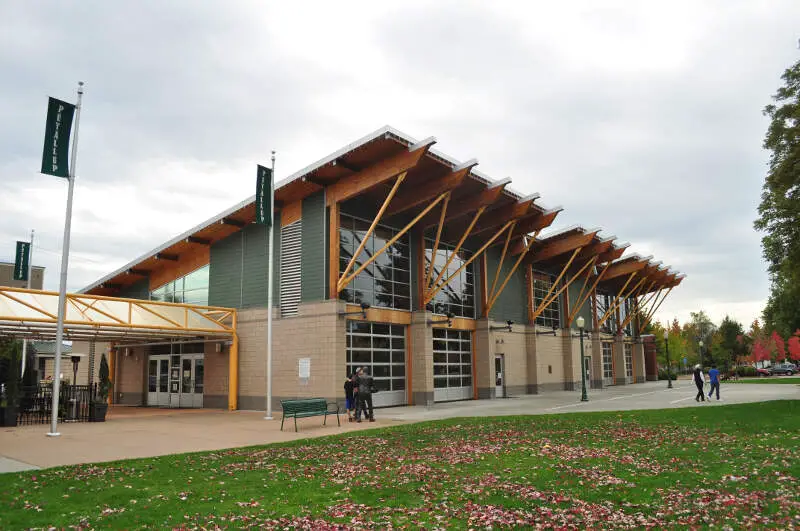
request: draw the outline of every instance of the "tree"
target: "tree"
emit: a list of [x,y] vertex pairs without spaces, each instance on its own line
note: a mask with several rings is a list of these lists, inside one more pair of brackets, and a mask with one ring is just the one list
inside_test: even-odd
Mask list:
[[763,232],[762,243],[763,256],[767,260],[771,284],[770,296],[764,311],[765,324],[768,329],[775,329],[780,335],[787,337],[800,327],[800,60],[781,75],[784,84],[773,97],[774,103],[766,106],[763,112],[771,119],[763,144],[764,148],[770,151],[769,167],[762,191],[761,202],[758,208],[759,217],[754,224],[756,229]]
[[741,324],[728,316],[726,315],[712,339],[711,352],[713,363],[716,363],[719,368],[729,371],[740,355],[744,354],[745,348],[741,340],[743,333],[743,328]]

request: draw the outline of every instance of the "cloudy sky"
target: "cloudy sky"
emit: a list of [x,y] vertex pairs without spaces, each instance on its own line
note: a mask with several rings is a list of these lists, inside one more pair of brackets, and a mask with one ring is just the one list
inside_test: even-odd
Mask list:
[[564,206],[556,226],[582,224],[631,243],[631,252],[650,254],[688,275],[658,312],[661,319],[687,318],[690,311],[705,310],[717,321],[727,313],[748,324],[759,315],[769,291],[757,233],[752,228],[768,155],[760,148],[767,122],[760,112],[780,84],[779,75],[800,57],[799,1],[531,2],[251,2],[141,1],[137,2],[8,0],[0,3],[0,220],[0,260],[13,261],[14,243],[36,229],[35,264],[47,266],[46,288],[57,289],[67,181],[39,174],[47,96],[74,101],[77,80],[85,81],[68,287],[74,291],[254,193],[254,164],[268,162],[270,149],[278,150],[278,179],[386,124],[418,138],[437,136],[438,149],[460,160],[478,157],[481,170],[496,179],[512,177],[515,190],[540,193],[544,206]]

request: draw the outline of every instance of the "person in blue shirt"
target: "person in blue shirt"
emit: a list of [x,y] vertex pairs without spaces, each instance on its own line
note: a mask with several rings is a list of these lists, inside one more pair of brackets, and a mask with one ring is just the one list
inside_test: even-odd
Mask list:
[[712,365],[712,368],[709,372],[710,384],[711,388],[708,396],[710,400],[711,397],[716,389],[716,399],[719,400],[720,398],[720,378],[719,380],[720,373],[716,367],[716,365]]

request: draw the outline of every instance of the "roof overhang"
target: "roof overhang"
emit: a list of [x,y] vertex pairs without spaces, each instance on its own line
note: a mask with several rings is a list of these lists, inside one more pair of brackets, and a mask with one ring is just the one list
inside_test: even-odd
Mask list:
[[[235,332],[236,309],[158,302],[78,294],[66,294],[63,340],[79,341],[84,340],[111,342],[123,340],[132,341],[201,337],[232,338]],[[56,334],[59,293],[53,292],[5,287],[0,287],[0,335],[37,340],[55,340]]]

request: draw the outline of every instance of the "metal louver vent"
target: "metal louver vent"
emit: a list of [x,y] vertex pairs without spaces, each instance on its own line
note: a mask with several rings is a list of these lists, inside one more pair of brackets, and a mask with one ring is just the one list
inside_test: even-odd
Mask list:
[[298,315],[298,307],[301,296],[301,220],[281,227],[280,246],[280,308],[282,317]]

